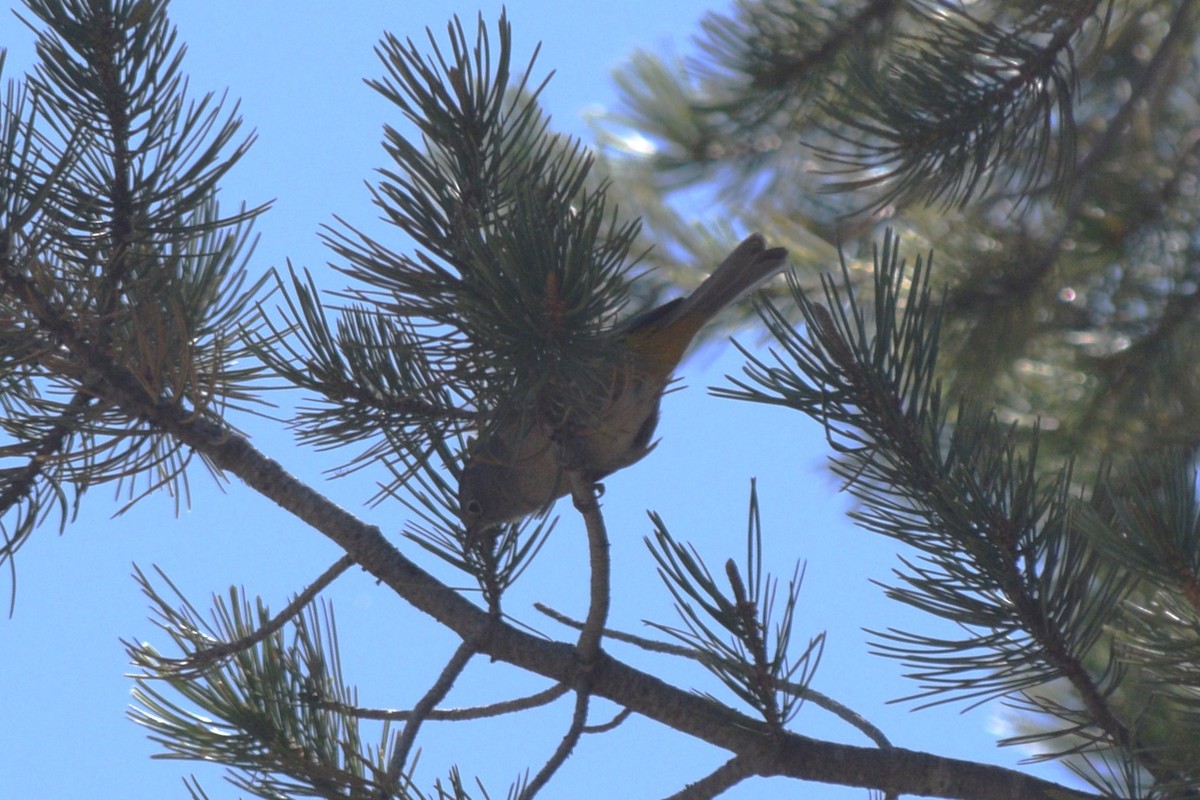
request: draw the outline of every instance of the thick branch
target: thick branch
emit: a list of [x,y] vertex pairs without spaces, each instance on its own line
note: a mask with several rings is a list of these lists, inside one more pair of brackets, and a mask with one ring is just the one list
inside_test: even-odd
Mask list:
[[247,484],[328,536],[361,564],[363,568],[415,606],[465,638],[484,632],[478,650],[483,654],[573,686],[581,669],[590,669],[589,684],[593,694],[601,696],[681,732],[751,759],[757,773],[913,794],[981,800],[1007,800],[1014,797],[1067,799],[1092,797],[1019,772],[897,748],[884,750],[829,743],[789,733],[774,738],[763,723],[633,669],[600,651],[589,668],[580,664],[571,645],[545,640],[493,619],[403,556],[375,527],[363,523],[287,473],[279,464],[258,452],[242,437],[228,434],[204,420],[187,421],[173,408],[169,429],[220,467],[242,478]]
[[145,420],[205,457],[214,466],[241,478],[248,486],[331,539],[360,566],[415,607],[478,646],[477,652],[574,687],[585,679],[591,693],[744,758],[760,774],[878,789],[886,792],[978,800],[1095,798],[1015,771],[896,748],[883,750],[830,743],[768,728],[764,723],[620,663],[599,648],[590,664],[581,663],[575,646],[546,640],[504,623],[477,607],[401,554],[376,526],[366,524],[287,472],[243,437],[177,403],[148,396],[137,376],[78,335],[70,322],[46,305],[38,307],[40,320],[86,366],[102,376],[96,389],[134,418]]

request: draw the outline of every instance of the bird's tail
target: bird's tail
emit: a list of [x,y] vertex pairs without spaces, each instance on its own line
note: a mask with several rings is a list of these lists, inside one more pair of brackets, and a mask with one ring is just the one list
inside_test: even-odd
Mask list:
[[787,262],[787,251],[780,247],[767,249],[764,238],[756,233],[748,237],[737,246],[708,277],[671,315],[676,320],[686,317],[697,317],[701,320],[696,330],[726,307],[748,292],[757,288],[785,267]]
[[787,265],[787,251],[783,248],[766,249],[764,237],[757,233],[748,237],[736,247],[692,294],[655,309],[643,317],[632,321],[629,332],[631,344],[642,352],[642,356],[660,362],[666,371],[673,370],[692,340],[702,327],[722,310],[748,292],[760,286]]

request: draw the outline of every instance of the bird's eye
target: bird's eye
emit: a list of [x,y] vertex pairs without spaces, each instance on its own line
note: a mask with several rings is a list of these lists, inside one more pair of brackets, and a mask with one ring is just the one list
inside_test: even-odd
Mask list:
[[478,500],[470,500],[466,505],[465,510],[467,514],[475,517],[482,515],[483,510],[481,505]]

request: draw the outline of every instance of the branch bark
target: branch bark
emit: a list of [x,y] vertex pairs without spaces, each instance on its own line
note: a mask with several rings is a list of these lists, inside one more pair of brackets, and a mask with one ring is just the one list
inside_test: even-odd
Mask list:
[[[172,401],[151,397],[133,372],[116,364],[96,346],[77,335],[71,323],[47,306],[40,306],[40,321],[86,366],[100,373],[106,398],[121,407],[130,417],[146,421],[204,457],[210,464],[241,479],[246,485],[331,539],[361,567],[414,606],[476,646],[477,652],[573,687],[585,681],[591,695],[601,696],[685,734],[732,752],[756,774],[876,789],[890,794],[909,794],[971,800],[1039,800],[1096,800],[1098,796],[1080,792],[1012,770],[897,748],[875,749],[827,742],[769,728],[766,724],[617,661],[598,647],[590,664],[580,661],[577,646],[546,640],[509,625],[482,610],[401,554],[376,526],[365,523],[287,472],[279,463],[257,450],[247,439],[210,418]],[[23,283],[19,276],[5,275],[10,282]]]
[[367,571],[413,605],[467,640],[477,637],[479,653],[569,685],[576,685],[585,669],[591,692],[679,731],[745,758],[758,776],[776,776],[875,789],[886,792],[978,800],[1010,800],[1014,798],[1066,800],[1098,797],[1011,770],[899,748],[877,749],[826,742],[792,733],[773,734],[763,722],[681,689],[627,665],[599,650],[590,666],[581,663],[572,644],[548,641],[496,620],[402,555],[376,526],[366,524],[287,473],[279,463],[259,452],[245,438],[228,432],[206,420],[186,417],[178,408],[166,408],[159,422],[180,440],[331,539]]

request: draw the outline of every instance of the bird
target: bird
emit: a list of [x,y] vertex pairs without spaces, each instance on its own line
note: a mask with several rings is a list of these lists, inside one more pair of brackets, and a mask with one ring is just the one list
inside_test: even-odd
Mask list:
[[492,526],[548,511],[556,500],[570,492],[567,470],[575,470],[591,484],[641,460],[658,444],[652,439],[658,423],[661,398],[685,352],[700,330],[722,310],[781,271],[787,264],[787,250],[781,247],[767,248],[764,237],[756,233],[745,238],[690,295],[669,301],[617,325],[609,332],[620,355],[606,396],[592,409],[580,410],[569,423],[524,415],[499,425],[486,436],[468,446],[458,486],[459,515],[467,533],[473,535]]

